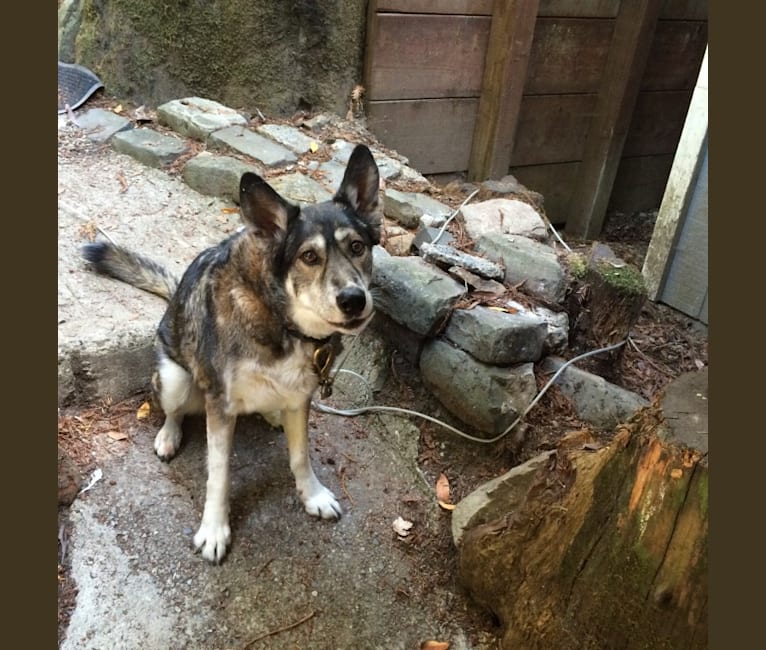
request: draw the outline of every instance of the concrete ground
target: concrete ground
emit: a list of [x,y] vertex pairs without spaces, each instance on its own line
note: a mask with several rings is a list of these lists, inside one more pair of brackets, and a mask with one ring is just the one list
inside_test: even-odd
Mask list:
[[[111,440],[107,431],[95,431],[92,463],[104,476],[69,507],[65,562],[78,593],[60,649],[202,648],[415,649],[428,640],[449,642],[451,650],[496,648],[490,617],[469,600],[454,576],[455,557],[449,533],[449,513],[439,508],[433,496],[433,476],[425,476],[417,467],[419,429],[405,418],[366,416],[351,420],[313,412],[311,453],[318,476],[339,496],[346,515],[337,523],[314,520],[305,513],[295,494],[283,436],[256,416],[241,419],[235,436],[232,495],[232,546],[222,566],[212,566],[193,552],[191,539],[199,523],[205,483],[205,439],[202,419],[188,418],[183,449],[169,465],[158,461],[151,447],[159,416],[131,422],[126,440]],[[107,236],[167,262],[178,272],[201,250],[238,226],[238,214],[229,212],[232,205],[194,192],[178,179],[86,140],[73,125],[62,125],[59,142],[59,394],[62,411],[76,414],[79,407],[141,393],[147,389],[151,362],[150,339],[165,306],[161,300],[87,271],[79,258],[79,246],[93,236]],[[373,379],[383,380],[391,363],[390,350],[372,332],[359,339],[348,366]],[[396,382],[389,379],[375,399],[386,404],[399,399]],[[398,515],[414,523],[410,537],[401,540],[391,527]],[[346,397],[357,389],[348,383]],[[345,398],[341,384],[338,405]]]

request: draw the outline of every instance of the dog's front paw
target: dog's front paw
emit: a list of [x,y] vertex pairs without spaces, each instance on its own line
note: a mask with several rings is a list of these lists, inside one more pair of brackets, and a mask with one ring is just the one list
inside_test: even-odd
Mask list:
[[154,441],[154,448],[157,455],[160,459],[166,462],[173,458],[179,449],[182,437],[182,432],[180,426],[168,418],[157,434]]
[[210,562],[218,564],[226,554],[231,537],[229,524],[225,523],[214,525],[207,524],[203,521],[198,531],[194,537],[194,543],[196,551],[201,553],[204,558]]
[[314,490],[311,494],[306,494],[300,491],[299,494],[304,504],[306,512],[311,515],[325,519],[340,519],[343,510],[332,492],[320,484]]

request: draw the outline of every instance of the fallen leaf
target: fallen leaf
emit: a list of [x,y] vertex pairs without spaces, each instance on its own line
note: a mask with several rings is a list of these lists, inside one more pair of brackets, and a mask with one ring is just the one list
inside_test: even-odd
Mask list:
[[222,212],[226,214],[234,214],[239,212],[239,208],[233,208],[223,207],[225,208],[221,208],[221,212]]
[[409,521],[405,520],[400,516],[393,522],[392,526],[395,532],[401,537],[405,537],[409,535],[409,530],[413,527],[413,523]]
[[139,420],[145,419],[149,416],[151,408],[149,402],[144,402],[139,408],[135,417]]
[[683,476],[683,472],[681,469],[677,468],[673,469],[670,473],[671,478],[675,479],[679,479]]
[[309,146],[309,148],[312,153],[316,153],[318,151],[319,147],[319,145],[314,141],[312,141]]
[[421,642],[420,646],[420,650],[448,650],[450,643],[448,642],[443,642],[432,640]]
[[116,441],[126,440],[128,439],[128,435],[124,433],[116,431],[111,431],[107,432],[107,434],[110,438]]
[[457,505],[449,503],[439,500],[438,501],[439,506],[446,510],[451,511],[455,509]]
[[120,104],[118,104],[112,111],[118,114],[119,114],[123,112],[123,106]]
[[445,474],[441,473],[438,478],[436,482],[435,492],[438,500],[446,502],[450,502],[450,489],[449,482]]

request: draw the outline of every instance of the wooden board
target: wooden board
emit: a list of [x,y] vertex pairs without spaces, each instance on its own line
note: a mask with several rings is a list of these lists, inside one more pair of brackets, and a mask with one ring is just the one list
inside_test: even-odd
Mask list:
[[513,153],[511,159],[510,166],[520,166],[577,161],[582,159],[585,140],[590,122],[594,112],[597,99],[595,95],[542,95],[523,97]]
[[493,0],[377,0],[377,11],[382,12],[407,13],[452,14],[477,15],[491,15],[492,11]]
[[538,18],[535,29],[524,94],[574,93],[593,93],[598,91],[610,45],[614,22],[610,20],[587,20],[563,18]]
[[519,167],[511,167],[508,172],[529,189],[541,193],[544,198],[544,209],[549,220],[556,226],[561,226],[566,222],[571,201],[572,190],[580,164],[579,162]]
[[675,90],[686,89],[690,91],[694,88],[708,41],[708,33],[707,22],[676,21],[660,20],[657,25],[645,72],[641,82],[640,90]]
[[637,99],[631,124],[623,149],[622,157],[646,156],[660,154],[673,154],[676,149],[686,117],[692,92],[688,91],[671,91],[669,92],[641,92]]
[[681,20],[708,20],[708,0],[666,0],[660,14],[660,19]]
[[459,97],[476,97],[480,93],[484,62],[490,26],[490,18],[483,16],[465,16],[378,14],[375,23],[375,41],[367,55],[374,61],[369,73],[367,95],[370,100]]
[[[620,0],[590,0],[586,2],[579,0],[541,0],[538,16],[579,17],[589,17],[614,18],[619,8]],[[707,20],[708,15],[707,0],[665,0],[660,13],[660,19],[685,20]],[[402,0],[403,4],[407,0]]]
[[440,100],[414,100],[370,102],[368,114],[368,128],[384,143],[409,158],[411,163],[422,175],[467,170],[478,103],[478,99],[444,99]]
[[640,211],[644,212],[659,209],[672,166],[673,154],[624,158],[620,162],[613,186],[607,210],[620,212],[628,214]]

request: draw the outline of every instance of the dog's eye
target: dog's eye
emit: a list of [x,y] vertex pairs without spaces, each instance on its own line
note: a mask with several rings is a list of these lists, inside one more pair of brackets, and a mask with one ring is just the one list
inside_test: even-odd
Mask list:
[[300,257],[303,262],[308,265],[311,266],[318,264],[319,258],[316,252],[312,250],[308,250],[302,253]]
[[360,240],[356,240],[351,243],[350,248],[351,252],[356,256],[360,256],[364,253],[366,248],[364,242]]

